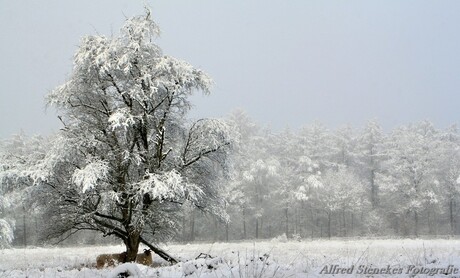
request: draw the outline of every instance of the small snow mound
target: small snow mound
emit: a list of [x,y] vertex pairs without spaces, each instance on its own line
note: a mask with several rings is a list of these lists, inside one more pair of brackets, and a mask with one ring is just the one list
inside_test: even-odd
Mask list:
[[215,258],[201,258],[188,261],[183,263],[182,266],[182,270],[184,275],[187,276],[191,275],[197,272],[202,273],[212,272],[218,268],[220,267],[218,266],[224,263],[224,261],[222,258],[217,257]]
[[141,273],[138,267],[135,263],[126,263],[118,266],[113,269],[107,277],[107,278],[111,278],[130,277],[137,278],[141,277]]

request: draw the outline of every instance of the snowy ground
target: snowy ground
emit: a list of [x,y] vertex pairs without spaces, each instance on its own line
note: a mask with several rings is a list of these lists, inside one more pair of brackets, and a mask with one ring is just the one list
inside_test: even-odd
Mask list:
[[[460,240],[454,239],[415,240],[405,239],[367,240],[339,240],[291,241],[276,241],[202,244],[170,245],[164,248],[169,252],[184,261],[176,265],[153,268],[140,265],[127,265],[99,270],[94,268],[96,255],[104,253],[118,253],[124,251],[122,246],[108,246],[61,248],[37,248],[0,250],[0,277],[116,277],[117,273],[127,270],[140,277],[340,277],[460,277]],[[212,255],[215,259],[193,259],[202,252]],[[447,267],[450,275],[442,274]],[[161,262],[160,258],[155,256],[154,261]],[[389,271],[391,274],[381,274]]]

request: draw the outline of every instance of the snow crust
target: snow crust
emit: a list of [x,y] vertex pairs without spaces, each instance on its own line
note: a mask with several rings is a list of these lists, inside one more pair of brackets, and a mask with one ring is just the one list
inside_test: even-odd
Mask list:
[[[260,242],[214,243],[204,244],[169,245],[166,250],[179,258],[181,262],[172,266],[161,266],[164,261],[154,254],[154,268],[136,264],[123,264],[113,268],[95,270],[95,259],[98,254],[122,252],[124,246],[101,246],[87,247],[8,249],[0,250],[0,277],[34,277],[116,277],[120,273],[127,272],[132,277],[264,277],[326,277],[319,273],[326,266],[336,265],[340,267],[360,266],[372,268],[402,268],[405,272],[395,275],[373,275],[373,277],[408,277],[405,271],[412,265],[416,269],[434,269],[451,267],[460,268],[460,239],[452,239],[415,240],[407,239],[319,240],[309,241],[286,241],[282,239]],[[410,277],[450,277],[442,274],[418,274]],[[328,277],[367,277],[355,273],[355,275],[344,274],[326,275]],[[202,252],[212,255],[214,257],[194,259]]]
[[120,274],[126,273],[125,274],[130,276],[127,277],[142,277],[142,275],[136,263],[125,263],[114,268],[107,277],[108,278],[118,278]]

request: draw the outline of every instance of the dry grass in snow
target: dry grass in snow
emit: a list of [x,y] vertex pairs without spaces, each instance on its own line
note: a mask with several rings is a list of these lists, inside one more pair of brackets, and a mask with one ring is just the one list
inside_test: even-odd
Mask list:
[[[0,277],[116,277],[118,272],[128,271],[135,277],[302,277],[367,277],[357,272],[359,266],[371,268],[401,268],[403,273],[395,275],[377,274],[372,277],[407,277],[415,271],[424,271],[452,266],[460,269],[460,240],[450,239],[413,240],[409,239],[364,239],[362,240],[338,240],[290,241],[285,242],[277,241],[222,243],[171,244],[164,248],[183,262],[173,266],[149,267],[137,264],[99,270],[95,269],[96,255],[104,253],[115,253],[124,251],[124,246],[107,246],[11,249],[0,250]],[[352,274],[324,275],[320,274],[324,267],[335,265],[342,268],[355,267]],[[414,277],[447,277],[444,275],[418,274]],[[210,254],[213,258],[194,259],[201,253]],[[163,262],[156,254],[153,259],[157,263]],[[409,274],[406,273],[412,264],[414,266]]]

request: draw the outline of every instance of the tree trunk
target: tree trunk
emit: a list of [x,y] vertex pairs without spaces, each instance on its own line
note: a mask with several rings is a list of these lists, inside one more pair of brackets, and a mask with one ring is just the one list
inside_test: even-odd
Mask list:
[[371,199],[372,209],[375,209],[377,206],[377,193],[375,181],[375,171],[373,170],[372,169],[370,174],[371,194]]
[[186,234],[186,220],[185,213],[183,213],[182,218],[182,241],[185,242],[187,241]]
[[345,210],[342,210],[342,214],[343,226],[343,234],[345,238],[347,236],[346,221],[346,215]]
[[260,219],[260,223],[259,232],[261,237],[263,238],[263,226],[264,222],[263,215]]
[[328,212],[328,238],[331,239],[331,212]]
[[26,218],[26,209],[24,205],[23,207],[23,246],[26,247],[27,247],[27,232],[26,221],[27,223]]
[[288,208],[285,208],[285,221],[286,219],[285,226],[285,231],[286,237],[290,238],[289,237],[289,221]]
[[256,221],[256,225],[255,234],[257,240],[259,237],[259,219],[257,216]]
[[225,234],[226,240],[227,243],[229,240],[229,222],[227,222],[226,225],[225,233],[227,234]]
[[[319,214],[315,214],[316,222],[316,230],[319,226],[320,228],[320,238],[324,237],[323,236],[323,222],[318,215]],[[313,232],[313,227],[312,230]],[[313,239],[313,236],[312,237]]]
[[129,236],[128,237],[125,241],[126,249],[126,257],[125,262],[135,262],[138,251],[140,242],[140,233],[136,231],[131,230],[129,231],[128,232]]
[[216,217],[214,217],[214,233],[213,238],[214,236],[214,241],[215,243],[218,239],[218,221]]
[[354,233],[354,213],[352,213],[351,216],[351,234],[353,237]]
[[294,213],[295,215],[295,226],[294,230],[296,234],[302,235],[302,232],[300,224],[301,223],[301,219],[299,213],[298,215],[298,210],[297,206]]
[[247,235],[246,222],[246,217],[245,210],[244,207],[242,212],[243,214],[243,239],[247,239]]
[[323,226],[323,221],[321,221],[320,230],[320,238],[324,237],[323,236],[323,228],[324,224]]
[[195,210],[193,209],[191,213],[191,217],[190,232],[190,241],[194,241],[195,239]]
[[414,215],[415,227],[415,236],[418,237],[418,223],[419,225],[418,220],[418,215],[417,211],[414,211]]
[[[316,215],[313,209],[312,208],[310,209],[311,213],[311,217],[310,221],[311,225],[311,238],[313,239],[315,236],[315,231],[317,231],[319,226],[319,219]],[[308,221],[306,221],[305,225],[305,229],[308,230],[308,226],[307,225]]]
[[431,208],[429,205],[427,208],[427,215],[428,229],[428,233],[431,235],[435,234],[434,233],[434,226],[432,222],[431,212]]
[[454,213],[454,200],[452,199],[450,199],[449,206],[449,217],[450,223],[451,235],[455,235],[455,230]]

